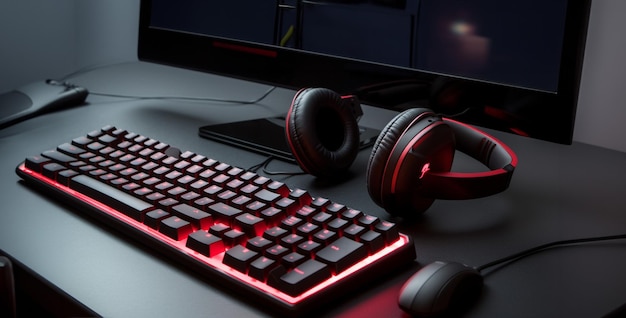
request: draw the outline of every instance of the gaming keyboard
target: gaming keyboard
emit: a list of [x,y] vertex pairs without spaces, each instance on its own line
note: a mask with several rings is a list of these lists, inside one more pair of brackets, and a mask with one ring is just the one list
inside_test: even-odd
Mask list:
[[415,259],[415,250],[410,237],[398,231],[397,225],[323,197],[314,197],[307,190],[292,188],[280,181],[188,151],[183,151],[157,140],[113,126],[106,126],[53,148],[26,158],[16,169],[17,174],[29,184],[55,197],[78,206],[76,212],[93,216],[179,262],[220,285],[241,293],[263,307],[269,306],[283,313],[297,315],[314,309],[376,279],[380,275]]

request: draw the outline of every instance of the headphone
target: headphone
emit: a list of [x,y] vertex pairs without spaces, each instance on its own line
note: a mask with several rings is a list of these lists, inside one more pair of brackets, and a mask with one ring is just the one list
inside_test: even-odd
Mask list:
[[[507,189],[518,160],[515,153],[506,145],[497,139],[469,125],[443,117],[426,108],[413,108],[401,112],[384,127],[373,146],[369,159],[366,174],[368,192],[373,201],[392,215],[408,217],[423,213],[437,199],[455,200],[477,198],[495,194]],[[305,88],[296,93],[286,118],[285,130],[287,142],[297,162],[305,172],[320,177],[335,176],[345,171],[355,159],[358,152],[359,135],[358,120],[362,112],[356,96],[342,96],[326,88]],[[490,170],[477,172],[456,172],[450,171],[456,149],[479,161]]]

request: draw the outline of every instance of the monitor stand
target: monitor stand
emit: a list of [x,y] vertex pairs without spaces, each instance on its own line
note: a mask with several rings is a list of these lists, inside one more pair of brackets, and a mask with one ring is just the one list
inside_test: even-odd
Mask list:
[[[272,117],[270,118],[262,118],[229,123],[218,124],[203,126],[199,128],[199,136],[232,145],[252,151],[274,157],[292,163],[296,162],[286,141],[285,132],[285,117]],[[380,132],[379,130],[360,126],[360,142],[359,149],[363,149],[372,146],[376,140]]]

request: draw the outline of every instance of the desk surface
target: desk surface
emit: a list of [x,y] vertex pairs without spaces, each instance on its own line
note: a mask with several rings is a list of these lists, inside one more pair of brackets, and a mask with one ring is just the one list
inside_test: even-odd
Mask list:
[[[42,116],[0,131],[0,181],[2,205],[0,216],[0,248],[99,314],[112,317],[207,316],[246,317],[266,314],[242,300],[222,293],[214,286],[116,231],[34,191],[21,184],[13,169],[25,158],[107,124],[130,130],[242,167],[250,167],[264,160],[262,156],[198,137],[197,128],[206,124],[272,116],[286,112],[294,91],[278,89],[257,105],[236,105],[214,102],[194,102],[174,100],[135,100],[89,96],[87,105]],[[367,316],[404,317],[397,305],[397,294],[404,281],[421,266],[435,260],[453,260],[472,265],[480,265],[523,249],[555,240],[626,233],[626,154],[578,143],[566,146],[490,131],[516,151],[520,161],[509,190],[495,196],[465,201],[437,201],[420,220],[412,222],[399,221],[403,230],[413,236],[417,253],[415,264],[352,296],[328,311],[328,316]],[[599,317],[626,302],[626,241],[616,241],[558,248],[535,255],[488,273],[480,300],[467,317]],[[129,63],[106,67],[76,75],[70,80],[95,92],[152,96],[191,96],[251,100],[261,95],[268,86],[146,63]],[[363,150],[351,168],[352,177],[341,184],[325,184],[308,175],[280,179],[292,186],[305,188],[315,195],[325,196],[383,218],[391,218],[367,196],[365,174],[369,151]],[[362,125],[380,129],[394,116],[393,112],[366,107]],[[456,156],[455,170],[472,170],[477,164],[463,156]],[[289,163],[276,162],[275,169],[298,169]]]

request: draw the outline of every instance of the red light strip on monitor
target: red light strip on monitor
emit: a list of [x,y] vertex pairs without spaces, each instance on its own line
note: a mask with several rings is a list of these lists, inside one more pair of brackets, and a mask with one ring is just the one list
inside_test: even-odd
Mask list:
[[314,295],[330,285],[347,278],[362,269],[409,243],[409,238],[405,235],[401,233],[398,240],[392,244],[387,246],[373,255],[371,255],[340,273],[332,276],[328,279],[311,288],[302,294],[295,297],[285,294],[278,290],[262,282],[236,270],[222,263],[225,251],[210,258],[203,255],[186,247],[184,241],[176,241],[154,229],[140,222],[105,204],[61,184],[49,179],[41,174],[27,168],[22,164],[17,168],[27,174],[40,181],[80,200],[96,208],[100,211],[131,226],[136,229],[145,233],[174,248],[179,251],[184,253],[205,264],[213,269],[256,288],[260,291],[281,301],[294,305]]
[[219,48],[224,49],[241,52],[262,56],[273,58],[277,58],[278,52],[266,49],[256,48],[240,45],[218,41],[214,41],[212,46]]

